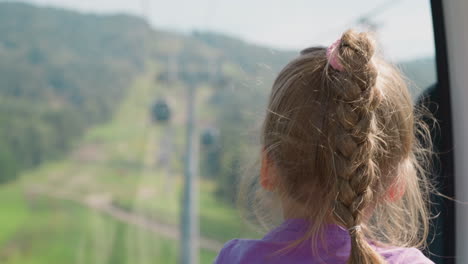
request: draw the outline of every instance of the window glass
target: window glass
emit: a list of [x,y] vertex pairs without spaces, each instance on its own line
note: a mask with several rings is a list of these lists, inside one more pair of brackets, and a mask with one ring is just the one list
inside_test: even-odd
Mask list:
[[[24,2],[0,1],[0,210],[0,262],[10,264],[110,263],[115,264],[178,263],[182,250],[180,236],[189,218],[199,234],[199,263],[211,263],[224,243],[234,237],[259,238],[263,232],[244,223],[236,206],[239,178],[246,173],[257,173],[255,163],[261,148],[258,141],[258,132],[273,79],[280,69],[303,49],[314,45],[329,46],[349,27],[375,30],[383,55],[400,67],[408,78],[414,99],[436,81],[433,35],[429,1],[370,1],[308,1],[304,0],[284,1],[258,0],[219,1],[209,0],[196,1],[108,0],[85,1],[77,0],[32,0]],[[187,174],[193,178],[192,202],[183,199]],[[189,203],[193,211],[187,211]]]

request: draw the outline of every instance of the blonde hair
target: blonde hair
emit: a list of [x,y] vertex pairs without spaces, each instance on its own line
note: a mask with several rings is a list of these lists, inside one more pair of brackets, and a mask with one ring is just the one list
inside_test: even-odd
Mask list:
[[[383,258],[369,245],[368,240],[378,244],[407,247],[419,247],[425,244],[429,226],[429,212],[427,203],[431,185],[425,176],[430,152],[429,130],[420,120],[420,115],[414,106],[406,84],[398,70],[375,54],[376,45],[369,33],[360,33],[350,30],[343,34],[337,49],[337,58],[344,69],[339,71],[329,65],[325,48],[310,48],[305,50],[281,71],[274,82],[263,127],[262,142],[265,156],[277,171],[277,183],[275,195],[294,201],[311,222],[310,229],[297,244],[311,238],[316,245],[323,226],[331,221],[348,229],[351,239],[351,251],[348,264],[384,263]],[[254,215],[258,221],[265,222],[269,215],[263,203],[272,195],[266,195],[259,186],[257,177],[243,180],[241,185],[240,200],[253,202]],[[401,198],[391,199],[388,194],[392,190],[399,190]],[[249,194],[253,189],[254,195]]]

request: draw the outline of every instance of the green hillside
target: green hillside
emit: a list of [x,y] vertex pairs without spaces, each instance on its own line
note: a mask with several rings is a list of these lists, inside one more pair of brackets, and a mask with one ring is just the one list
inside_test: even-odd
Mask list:
[[[0,208],[6,217],[0,218],[0,263],[15,264],[52,264],[71,263],[84,264],[177,263],[178,253],[177,235],[179,210],[179,198],[182,170],[176,165],[171,174],[156,166],[153,156],[160,151],[158,143],[165,131],[163,127],[150,125],[147,106],[151,101],[150,95],[157,91],[152,81],[153,71],[137,76],[111,121],[88,130],[69,155],[58,161],[45,163],[35,169],[22,173],[22,177],[15,181],[0,185]],[[210,263],[223,242],[244,232],[234,209],[227,207],[215,199],[211,182],[201,181],[200,186],[204,194],[201,198],[201,235],[209,242],[202,243],[200,263]],[[141,225],[135,218],[144,220],[147,225]],[[183,124],[173,126],[177,130],[181,131]],[[122,219],[121,214],[131,215]]]
[[[240,236],[252,236],[253,232],[245,227],[231,204],[235,191],[232,185],[239,174],[243,151],[249,144],[247,131],[262,112],[269,86],[276,72],[289,59],[291,54],[271,51],[232,38],[230,47],[214,43],[215,38],[226,41],[225,37],[206,33],[187,36],[152,30],[138,18],[123,16],[98,16],[14,3],[0,3],[0,84],[1,115],[0,131],[1,143],[5,145],[0,156],[3,182],[0,186],[0,206],[7,217],[0,220],[0,262],[12,264],[95,263],[159,263],[176,263],[178,254],[177,238],[184,140],[185,92],[189,85],[196,85],[200,129],[215,128],[220,135],[215,146],[201,149],[200,230],[202,237],[201,263],[210,263],[225,240]],[[174,114],[168,125],[154,127],[149,116],[151,103],[160,97],[168,101]],[[150,222],[150,227],[139,226],[138,222],[118,218],[119,214],[142,217]],[[158,164],[153,157],[163,155],[170,157],[170,164]],[[162,146],[166,140],[173,143],[170,151],[164,150]]]
[[[175,88],[183,91],[185,85],[195,83],[199,86],[210,86],[206,92],[211,98],[207,103],[205,118],[215,122],[237,116],[238,120],[227,119],[231,124],[214,124],[228,131],[241,127],[242,123],[232,123],[249,118],[240,111],[256,113],[262,109],[268,88],[275,73],[293,54],[260,47],[219,35],[204,33],[197,33],[187,36],[152,30],[141,19],[123,15],[97,16],[50,8],[41,8],[19,3],[0,3],[0,121],[0,143],[0,182],[15,178],[19,170],[34,167],[47,160],[53,159],[66,152],[88,126],[108,120],[126,92],[130,82],[137,73],[144,71],[148,62],[155,62],[165,66],[155,79],[164,80],[170,75],[177,77]],[[236,154],[220,160],[225,164],[233,163],[240,156]],[[242,142],[238,137],[230,141]],[[166,87],[159,90],[164,94]]]
[[79,138],[87,127],[109,119],[118,102],[122,99],[129,84],[137,72],[143,70],[147,52],[141,44],[147,37],[150,30],[142,21],[129,16],[116,16],[102,17],[91,15],[84,15],[62,10],[39,8],[24,4],[10,3],[0,3],[0,182],[15,178],[19,170],[34,167],[46,160],[56,158],[68,150],[75,140]]

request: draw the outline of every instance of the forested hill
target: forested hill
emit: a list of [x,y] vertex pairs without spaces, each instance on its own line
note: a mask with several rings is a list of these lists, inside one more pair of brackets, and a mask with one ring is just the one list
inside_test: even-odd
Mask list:
[[[67,151],[89,126],[109,119],[117,105],[125,95],[131,81],[139,73],[145,71],[148,65],[157,64],[159,69],[154,83],[164,89],[181,87],[196,83],[210,90],[206,108],[209,118],[220,132],[219,147],[201,158],[203,174],[217,178],[219,190],[231,199],[235,192],[233,186],[239,173],[245,149],[250,147],[245,136],[251,125],[257,123],[255,113],[262,112],[272,80],[281,67],[297,54],[259,46],[220,34],[201,32],[185,35],[151,29],[142,19],[125,15],[102,15],[84,14],[61,9],[38,7],[21,3],[2,2],[0,6],[0,183],[14,178],[21,169],[34,167],[44,161],[58,157]],[[421,61],[406,63],[403,69],[422,89],[434,79],[432,60],[422,60],[425,64],[421,68]],[[166,85],[175,74],[179,83],[172,86]]]
[[[241,41],[211,34],[195,34],[191,36],[185,36],[153,30],[142,19],[125,15],[103,15],[83,14],[62,9],[38,7],[22,3],[0,2],[0,182],[14,178],[19,170],[35,166],[46,160],[52,159],[64,153],[86,128],[93,124],[109,119],[116,105],[125,95],[125,91],[135,74],[142,71],[149,60],[158,61],[163,65],[167,64],[168,58],[175,57],[181,65],[190,66],[192,71],[206,67],[209,60],[215,62],[214,67],[235,65],[245,70],[241,75],[246,79],[255,74],[260,62],[277,69],[289,58],[289,54],[250,45]],[[181,71],[190,71],[181,67]],[[246,80],[239,78],[239,83]]]
[[16,176],[18,170],[35,166],[45,160],[57,157],[68,149],[71,144],[89,125],[109,119],[115,105],[124,95],[125,89],[136,72],[142,70],[147,52],[142,44],[150,31],[149,27],[142,21],[133,17],[120,15],[106,16],[85,15],[58,9],[41,8],[19,3],[0,3],[0,182]]

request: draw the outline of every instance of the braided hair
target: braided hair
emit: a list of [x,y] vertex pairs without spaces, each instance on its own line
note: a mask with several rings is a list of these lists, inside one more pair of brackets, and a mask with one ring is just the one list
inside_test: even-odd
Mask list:
[[[348,229],[351,240],[351,250],[348,263],[357,264],[384,263],[383,258],[370,246],[369,241],[397,246],[421,246],[427,237],[428,219],[427,199],[430,189],[424,170],[424,159],[418,153],[430,153],[423,151],[415,136],[430,141],[427,130],[420,122],[403,77],[395,68],[376,55],[376,43],[369,34],[349,30],[344,33],[339,42],[334,44],[333,62],[326,48],[318,47],[309,48],[301,52],[300,56],[285,66],[274,82],[263,127],[262,142],[264,155],[276,170],[275,193],[303,214],[311,223],[310,229],[298,243],[310,238],[318,239],[321,228],[327,223],[335,223]],[[258,194],[264,190],[258,190],[253,203],[249,208],[260,208],[254,216],[258,218],[265,212]],[[396,186],[403,190],[397,199],[388,199],[389,193]],[[243,181],[239,197],[248,197],[242,186],[254,186]],[[428,150],[431,144],[425,144]]]
[[360,226],[364,216],[364,211],[372,200],[373,192],[372,187],[377,178],[378,169],[376,161],[376,152],[378,141],[378,130],[375,110],[381,100],[381,94],[376,86],[377,70],[372,61],[374,54],[374,43],[363,33],[355,33],[349,30],[343,36],[338,47],[338,57],[343,66],[343,71],[328,72],[326,80],[326,86],[333,101],[328,111],[333,111],[335,117],[326,119],[327,126],[331,128],[328,138],[333,151],[331,155],[336,163],[333,172],[336,176],[337,194],[333,211],[338,221],[349,230],[351,237],[351,254],[349,263],[381,263],[382,259],[369,245],[362,234]]

